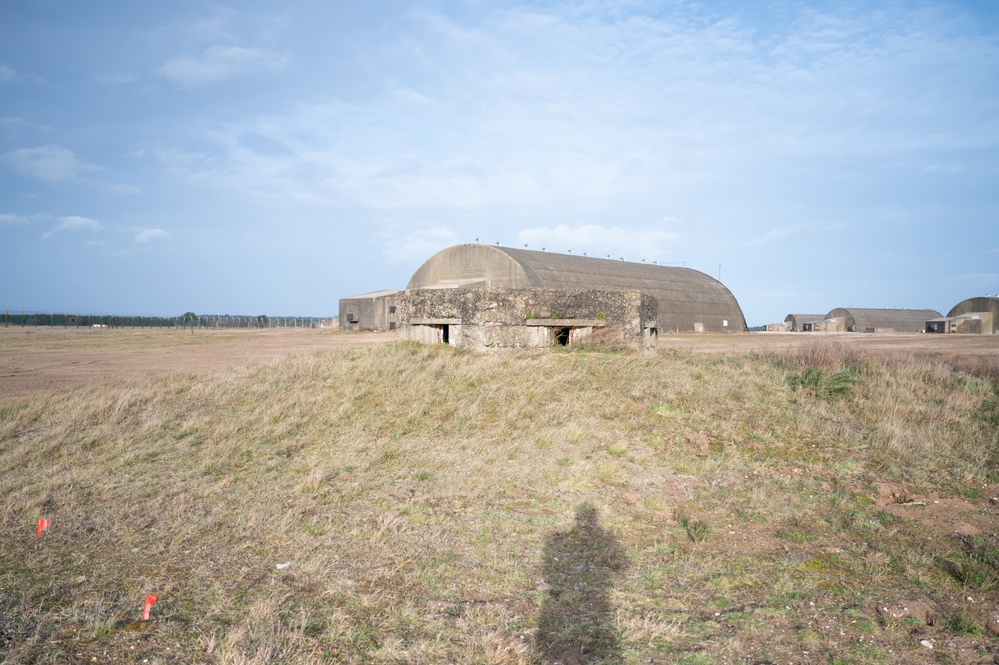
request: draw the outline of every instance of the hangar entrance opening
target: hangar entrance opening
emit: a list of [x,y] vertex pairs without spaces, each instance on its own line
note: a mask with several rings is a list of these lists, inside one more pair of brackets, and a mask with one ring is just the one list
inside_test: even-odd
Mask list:
[[450,344],[450,328],[449,324],[443,324],[438,327],[438,342],[444,344]]
[[554,346],[568,346],[571,340],[572,335],[571,332],[572,329],[568,327],[552,328],[552,335]]

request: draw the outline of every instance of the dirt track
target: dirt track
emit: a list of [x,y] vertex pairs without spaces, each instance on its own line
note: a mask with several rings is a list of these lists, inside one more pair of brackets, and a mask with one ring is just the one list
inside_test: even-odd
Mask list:
[[[0,397],[57,389],[91,382],[175,373],[205,373],[241,364],[264,361],[292,354],[317,350],[381,344],[398,338],[395,333],[354,333],[304,329],[223,331],[205,330],[189,331],[159,330],[9,327],[0,329]],[[659,350],[677,348],[706,353],[786,352],[802,345],[832,342],[862,346],[869,350],[959,355],[999,355],[999,335],[966,335],[821,333],[809,334],[770,333],[724,335],[664,335],[659,338]]]

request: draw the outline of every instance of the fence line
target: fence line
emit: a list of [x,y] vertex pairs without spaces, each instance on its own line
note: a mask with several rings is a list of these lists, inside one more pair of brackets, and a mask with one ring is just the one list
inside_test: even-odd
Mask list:
[[180,316],[165,317],[106,313],[96,314],[79,312],[71,313],[3,308],[3,327],[18,327],[38,326],[73,328],[127,328],[134,329],[155,328],[184,329],[303,328],[333,327],[333,319],[318,317],[291,317],[212,315]]

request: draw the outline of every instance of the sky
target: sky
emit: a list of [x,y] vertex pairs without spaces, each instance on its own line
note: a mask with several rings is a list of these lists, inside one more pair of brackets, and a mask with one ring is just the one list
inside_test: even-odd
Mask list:
[[788,313],[825,313],[836,307],[911,307],[946,311],[965,298],[999,293],[999,3],[970,1],[736,2],[612,0],[567,2],[482,0],[330,2],[326,0],[129,2],[58,0],[3,0],[0,11],[0,308],[44,311],[165,315],[209,313],[333,316],[341,297],[403,287],[421,264],[443,247],[475,241],[686,266],[721,280],[738,299],[750,326],[782,321]]

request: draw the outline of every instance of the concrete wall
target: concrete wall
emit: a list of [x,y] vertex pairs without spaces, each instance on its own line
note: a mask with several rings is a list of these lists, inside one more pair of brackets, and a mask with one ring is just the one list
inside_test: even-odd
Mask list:
[[846,322],[845,318],[839,318],[828,319],[821,321],[816,321],[804,325],[803,327],[811,326],[811,332],[846,332]]
[[508,348],[539,348],[575,343],[592,335],[599,335],[609,343],[619,343],[639,349],[654,347],[657,337],[657,302],[655,298],[637,291],[565,291],[550,289],[493,288],[467,289],[417,289],[400,293],[398,299],[400,337],[426,343],[447,343],[465,348],[481,350]]
[[341,299],[339,301],[338,324],[342,330],[374,330],[383,331],[396,329],[398,319],[396,311],[398,291],[383,291]]

